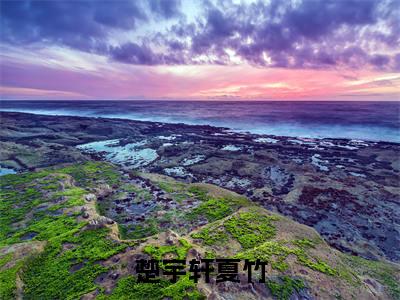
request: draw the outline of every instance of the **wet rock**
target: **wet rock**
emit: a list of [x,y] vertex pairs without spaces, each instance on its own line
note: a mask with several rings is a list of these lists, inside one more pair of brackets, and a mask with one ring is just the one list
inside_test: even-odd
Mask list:
[[91,201],[95,201],[96,199],[96,195],[91,193],[86,195],[85,196],[85,200],[90,202]]
[[207,224],[208,222],[206,220],[203,220],[199,221],[198,225],[201,226],[203,226]]
[[156,215],[158,216],[156,217],[161,217],[165,215],[166,213],[167,212],[163,210],[159,210],[161,211],[158,211]]
[[[399,246],[400,236],[396,226],[400,211],[398,197],[395,193],[399,187],[399,171],[398,156],[400,149],[399,143],[369,142],[341,139],[308,140],[297,138],[274,137],[274,139],[264,136],[264,141],[252,143],[248,134],[243,134],[223,132],[211,127],[188,126],[182,124],[170,126],[171,132],[181,131],[182,135],[181,139],[186,145],[167,147],[165,152],[161,154],[159,159],[142,168],[144,172],[152,169],[161,174],[167,160],[169,167],[175,167],[174,163],[192,157],[189,144],[196,144],[196,153],[207,155],[207,160],[190,167],[190,172],[200,181],[213,183],[223,187],[235,176],[240,180],[247,178],[250,182],[249,187],[237,189],[237,181],[232,188],[240,192],[255,191],[247,195],[267,208],[275,210],[300,222],[314,227],[329,244],[350,253],[369,256],[368,252],[358,245],[364,243],[372,247],[373,252],[393,261],[399,261],[400,255]],[[70,141],[75,140],[83,143],[95,140],[103,140],[116,138],[121,135],[135,137],[135,141],[166,134],[164,125],[151,126],[140,129],[137,122],[129,121],[134,126],[127,126],[127,121],[85,119],[85,128],[76,127],[83,121],[74,117],[32,116],[27,118],[20,114],[2,112],[3,121],[19,134],[26,132],[26,128],[34,128],[38,131],[51,129],[59,132],[62,139],[55,136],[41,135],[34,139],[43,144],[43,149],[53,149],[48,156],[43,150],[43,158],[35,162],[29,162],[28,168],[40,167],[74,161],[83,157],[76,154],[75,145],[71,146]],[[149,181],[128,172],[124,171],[130,179],[127,183],[145,187],[151,190],[157,200],[161,202],[165,194],[157,188]],[[151,206],[145,209],[139,208],[139,213],[134,206],[121,206],[118,217],[124,218],[131,213],[135,215],[145,213],[148,217]],[[243,149],[239,151],[226,153],[223,158],[214,156],[214,152],[227,143]],[[31,139],[15,140],[15,137],[3,135],[4,140],[30,147]],[[106,199],[109,189],[105,186],[93,188],[92,193],[96,193],[100,199]],[[113,201],[107,209],[113,218],[117,214]],[[314,163],[325,165],[329,172],[321,170],[311,162],[314,155]],[[15,152],[15,157],[25,162],[23,154]],[[170,209],[173,203],[166,200],[165,209]],[[97,155],[94,159],[105,159],[105,156]],[[56,141],[64,150],[54,147]],[[65,196],[58,201],[68,201]],[[361,173],[367,177],[354,176]],[[63,128],[58,127],[62,119]],[[246,151],[252,146],[254,151]],[[85,201],[95,201],[90,198]]]
[[113,220],[109,218],[104,216],[101,216],[97,219],[99,223],[104,225],[106,224],[110,225],[114,223],[114,221]]
[[85,265],[82,261],[82,263],[75,264],[72,266],[71,267],[69,271],[71,273],[73,273],[79,270],[85,266]]
[[175,232],[169,231],[165,234],[167,234],[165,241],[167,244],[172,245],[177,243],[178,241],[178,236],[174,233]]
[[34,238],[36,236],[37,236],[38,233],[34,232],[29,232],[27,233],[20,237],[22,238],[19,239],[24,240],[30,240]]
[[112,219],[102,216],[96,219],[90,220],[89,225],[92,228],[101,228],[106,226],[107,225],[113,224],[115,222]]
[[124,219],[125,223],[128,223],[133,221],[133,216],[129,216]]
[[102,227],[101,223],[100,225],[97,219],[93,219],[89,221],[89,228],[94,228],[92,229],[100,228]]
[[144,221],[145,220],[145,216],[144,215],[140,215],[135,218],[139,221]]
[[384,289],[384,288],[380,283],[375,280],[371,278],[367,278],[362,281],[372,289],[378,293],[382,293]]
[[103,198],[109,196],[112,192],[112,191],[111,187],[107,184],[100,184],[96,189],[96,194],[97,194],[99,198]]
[[68,200],[69,199],[65,196],[61,196],[54,201],[57,203],[62,203]]
[[124,207],[125,206],[117,205],[115,209],[115,211],[119,214],[124,211]]

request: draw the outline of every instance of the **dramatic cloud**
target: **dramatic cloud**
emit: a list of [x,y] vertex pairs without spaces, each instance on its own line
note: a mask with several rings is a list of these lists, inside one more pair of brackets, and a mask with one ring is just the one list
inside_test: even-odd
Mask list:
[[400,47],[400,0],[288,0],[129,0],[107,1],[97,0],[51,1],[29,0],[0,0],[0,98],[5,99],[111,99],[290,99],[387,99],[392,100],[399,97]]
[[398,59],[397,54],[400,41],[400,26],[398,20],[400,9],[400,1],[350,0],[343,1],[323,0],[281,1],[251,1],[238,3],[231,1],[210,1],[198,2],[195,9],[192,1],[185,1],[186,6],[191,8],[189,12],[182,10],[183,2],[175,0],[157,0],[145,1],[121,0],[113,2],[88,0],[78,1],[1,1],[1,12],[2,42],[15,45],[36,45],[57,44],[88,52],[101,54],[124,63],[144,65],[193,64],[232,64],[243,62],[265,67],[302,68],[330,68],[340,66],[355,68],[368,67],[385,70],[398,70]]
[[167,0],[169,1],[163,0],[151,0],[150,3],[150,7],[153,12],[159,15],[164,18],[170,18],[174,17],[179,16],[180,2],[179,0]]
[[135,27],[136,21],[145,19],[146,17],[134,2],[116,1],[116,5],[110,5],[111,2],[95,1],[1,1],[1,15],[2,41],[9,43],[20,45],[24,45],[36,43],[66,45],[75,48],[90,51],[95,49],[99,50],[107,45],[106,40],[109,30],[114,28],[127,30]]

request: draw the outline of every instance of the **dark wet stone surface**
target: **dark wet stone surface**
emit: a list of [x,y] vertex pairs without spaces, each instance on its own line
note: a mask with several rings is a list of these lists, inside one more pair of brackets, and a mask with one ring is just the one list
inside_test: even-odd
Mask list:
[[73,273],[81,269],[85,266],[85,263],[83,262],[80,263],[72,265],[69,271],[72,273]]
[[[192,126],[181,124],[167,124],[127,120],[45,116],[1,112],[1,147],[7,149],[13,143],[21,147],[21,151],[13,149],[13,156],[0,156],[1,163],[11,161],[21,171],[65,163],[84,161],[90,159],[104,159],[104,153],[83,153],[74,146],[96,141],[119,139],[119,146],[134,142],[144,141],[140,149],[148,148],[157,151],[157,159],[140,167],[140,171],[167,174],[168,168],[181,167],[183,175],[169,174],[187,182],[207,182],[227,188],[247,196],[269,209],[277,211],[300,222],[314,227],[328,243],[341,250],[367,257],[382,256],[393,261],[400,261],[399,247],[400,241],[400,144],[394,143],[361,141],[342,139],[304,139],[293,137],[272,136],[230,132],[226,129],[207,126]],[[109,213],[129,222],[144,222],[140,216],[153,212],[156,202],[170,208],[177,204],[160,201],[154,197],[149,205],[132,201],[111,202]],[[203,160],[190,165],[183,165],[181,162],[199,155],[205,156]],[[256,142],[259,137],[272,138],[277,142]],[[240,149],[236,151],[223,150],[228,144]],[[25,157],[26,149],[38,156]],[[168,141],[159,136],[174,138]],[[128,169],[133,167],[128,165],[120,164]],[[138,216],[140,220],[129,219]]]
[[29,232],[27,233],[22,236],[21,237],[20,239],[24,241],[33,239],[34,237],[38,235],[38,233],[34,232]]

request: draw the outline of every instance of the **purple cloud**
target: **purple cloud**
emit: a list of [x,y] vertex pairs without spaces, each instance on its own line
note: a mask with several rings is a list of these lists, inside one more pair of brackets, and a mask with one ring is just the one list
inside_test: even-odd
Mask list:
[[[233,51],[238,58],[251,64],[260,66],[294,68],[329,68],[339,65],[343,65],[353,69],[367,67],[390,71],[398,71],[398,57],[389,53],[399,53],[400,27],[398,20],[400,12],[400,2],[396,0],[377,1],[373,0],[352,0],[342,1],[324,0],[282,1],[273,0],[269,4],[262,1],[238,4],[228,1],[206,1],[196,12],[195,18],[189,18],[182,9],[181,0],[163,0],[141,1],[122,0],[111,3],[105,1],[79,0],[75,1],[1,1],[2,43],[21,45],[42,45],[55,44],[104,55],[123,63],[143,65],[176,64],[196,64],[200,63],[223,64],[233,63],[227,49]],[[109,41],[110,33],[116,31],[138,31],[143,24],[150,24],[145,36],[138,34],[126,40],[118,40],[118,45]],[[158,24],[160,19],[168,20],[164,28]]]

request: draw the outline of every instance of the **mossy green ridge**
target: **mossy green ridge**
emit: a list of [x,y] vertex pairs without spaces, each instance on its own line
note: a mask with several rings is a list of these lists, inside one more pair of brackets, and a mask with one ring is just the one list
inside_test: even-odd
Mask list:
[[243,212],[233,216],[224,222],[224,226],[229,233],[246,249],[254,247],[265,241],[269,239],[275,235],[275,227],[271,223],[271,221],[276,220],[276,217],[267,216],[262,214],[250,212]]
[[[4,267],[11,254],[1,257],[0,294],[0,299],[15,299],[16,275],[18,271],[24,283],[24,299],[74,299],[96,288],[93,280],[101,273],[108,270],[97,263],[97,262],[123,250],[127,245],[113,241],[108,236],[108,228],[84,230],[86,222],[76,220],[80,210],[64,212],[63,209],[84,205],[83,195],[88,191],[84,189],[93,185],[95,179],[103,182],[115,182],[117,173],[109,164],[89,162],[85,164],[56,169],[49,169],[38,172],[3,176],[0,185],[0,247],[23,242],[28,243],[32,241],[46,241],[47,245],[39,255],[32,256],[25,260],[19,260],[9,268]],[[82,262],[83,266],[75,272],[69,271],[73,266]],[[79,187],[72,185],[68,176],[73,176]],[[72,249],[62,249],[65,244],[73,245]],[[53,212],[60,211],[59,215]]]
[[10,299],[15,299],[16,297],[15,290],[16,292],[16,277],[18,272],[22,266],[23,261],[15,261],[11,267],[7,268],[3,267],[14,259],[12,253],[9,253],[0,258],[0,298],[5,300]]
[[[126,284],[126,280],[130,282],[132,288],[132,292],[137,297],[146,295],[146,298],[151,297],[148,299],[177,299],[175,300],[184,299],[202,299],[206,298],[196,289],[196,284],[190,279],[188,274],[178,277],[177,283],[172,283],[163,279],[157,284],[136,284],[136,279],[132,277],[128,277],[120,280],[122,284]],[[150,255],[152,258],[160,261],[160,268],[163,269],[164,267],[163,263],[161,262],[167,254],[173,254],[176,259],[185,260],[188,252],[192,245],[185,239],[179,239],[178,245],[165,245],[155,246],[151,244],[145,246],[143,250],[144,253]],[[118,299],[113,297],[118,294],[118,286],[115,292],[116,294],[111,296],[111,299]],[[124,296],[122,296],[123,300]]]
[[70,175],[77,181],[79,186],[90,187],[96,186],[99,182],[103,182],[111,185],[120,183],[120,175],[116,168],[112,165],[108,163],[100,162],[94,162],[90,161],[83,164],[69,166],[56,171],[58,172],[65,173]]
[[205,227],[198,232],[191,235],[194,239],[202,239],[206,245],[213,245],[218,244],[220,245],[226,243],[231,237],[235,239],[241,244],[243,248],[248,249],[254,247],[271,238],[275,235],[275,228],[271,222],[277,220],[277,216],[267,216],[267,215],[254,212],[242,212],[232,216],[221,222],[215,222]]
[[191,237],[195,239],[202,239],[205,245],[222,245],[228,242],[229,237],[224,227],[219,222],[217,223],[208,225],[198,232],[192,234]]
[[[77,199],[75,193],[68,193],[74,189],[65,188],[64,194],[72,195],[71,199],[62,204],[53,204],[48,195],[52,193],[52,196],[57,196],[56,193],[41,191],[41,180],[47,176],[47,172],[42,172],[36,175],[33,182],[29,181],[29,177],[25,175],[26,182],[19,180],[18,185],[10,185],[10,175],[6,180],[1,182],[1,186],[0,193],[1,197],[0,220],[0,246],[20,242],[25,239],[24,236],[30,234],[34,235],[33,240],[46,240],[52,236],[56,236],[75,227],[76,226],[75,217],[63,215],[58,216],[53,214],[54,208],[58,209],[70,206],[77,203],[82,203],[83,199]],[[53,209],[46,209],[51,207]]]
[[157,260],[162,260],[165,254],[167,254],[171,253],[176,255],[176,259],[185,259],[186,256],[188,251],[191,247],[190,243],[186,240],[184,239],[180,239],[179,242],[180,246],[172,245],[164,245],[160,246],[148,245],[145,246],[143,252],[150,255],[153,258]]
[[[107,237],[108,230],[104,228],[100,229],[88,230],[79,231],[75,230],[68,232],[61,236],[50,240],[44,251],[36,257],[34,257],[23,267],[22,278],[25,284],[24,292],[26,299],[76,299],[84,294],[93,290],[97,287],[94,283],[96,277],[108,269],[95,262],[106,259],[126,248],[126,245],[113,241]],[[71,249],[62,249],[66,243],[73,245]],[[81,264],[82,264],[77,271],[71,271],[72,267]]]
[[196,288],[196,285],[190,280],[188,275],[179,278],[175,284],[167,280],[161,280],[157,283],[138,283],[136,278],[133,276],[128,276],[119,280],[117,286],[113,291],[111,295],[100,295],[97,299],[103,300],[107,299],[112,300],[123,300],[140,299],[159,300],[166,299],[179,300],[183,299],[194,300],[198,300],[205,299],[205,296],[200,293]]
[[176,182],[162,181],[157,182],[157,184],[160,188],[168,193],[178,193],[183,191],[186,190],[186,186],[184,184]]
[[373,261],[369,260],[359,257],[355,256],[345,255],[345,263],[351,268],[353,272],[362,276],[369,276],[379,281],[393,298],[394,299],[400,299],[400,282],[399,280],[400,274],[399,270],[394,269],[391,264],[385,262],[379,261]]
[[295,291],[298,292],[306,287],[304,283],[301,279],[296,278],[292,278],[288,276],[282,276],[275,279],[268,280],[266,284],[275,298],[279,300],[288,300]]
[[216,221],[228,216],[234,212],[242,206],[246,206],[249,202],[246,198],[232,197],[213,197],[206,195],[201,195],[203,202],[198,206],[191,211],[186,217],[189,220],[198,219],[204,217],[210,222]]
[[[95,192],[100,184],[112,186],[114,190],[113,195],[135,193],[134,201],[146,202],[150,195],[149,190],[130,184],[117,168],[111,164],[99,162],[89,162],[60,168],[50,168],[36,172],[2,176],[0,182],[0,299],[15,299],[17,292],[25,299],[78,299],[89,293],[98,299],[201,299],[205,297],[188,275],[180,276],[175,284],[163,277],[158,284],[139,283],[131,271],[130,261],[142,255],[160,260],[171,256],[178,259],[187,259],[188,253],[207,258],[237,258],[269,262],[267,281],[261,288],[269,289],[274,298],[289,299],[293,294],[311,291],[323,298],[341,297],[345,299],[371,295],[370,288],[366,288],[365,278],[371,278],[384,287],[383,291],[376,291],[382,299],[400,299],[399,269],[396,265],[380,261],[371,261],[343,254],[331,248],[310,228],[265,210],[241,196],[206,184],[184,184],[167,178],[150,180],[178,202],[192,205],[185,210],[172,206],[168,209],[164,207],[161,216],[148,218],[134,225],[104,224],[100,226],[90,225],[82,216],[82,205],[92,207],[90,219],[100,217],[94,210],[96,204],[99,213],[106,213],[103,199],[101,204],[94,200],[86,202],[84,198],[86,194]],[[181,224],[173,234],[161,226],[166,223]],[[121,276],[116,279],[104,275],[116,272]],[[109,286],[100,281],[99,277],[107,279]],[[188,230],[183,230],[183,225],[188,225]],[[22,290],[18,280],[23,282]]]
[[235,257],[243,259],[255,260],[259,259],[270,263],[273,268],[280,271],[284,271],[288,269],[288,265],[285,261],[288,256],[292,254],[292,255],[296,256],[298,263],[311,269],[328,275],[336,275],[337,271],[325,262],[317,258],[312,258],[304,248],[297,246],[293,243],[285,241],[267,241],[259,246],[238,253]]
[[160,230],[158,224],[155,219],[149,219],[144,221],[140,224],[128,225],[118,225],[121,238],[124,239],[139,239],[154,235],[160,232]]

